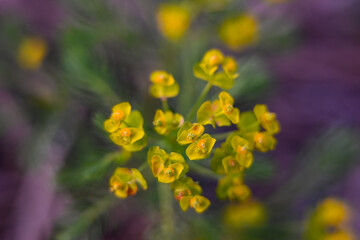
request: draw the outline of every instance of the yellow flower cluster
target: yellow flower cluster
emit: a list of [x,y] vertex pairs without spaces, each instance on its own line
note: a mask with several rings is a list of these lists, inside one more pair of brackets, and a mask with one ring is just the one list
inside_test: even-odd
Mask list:
[[355,238],[349,229],[350,211],[349,207],[344,202],[340,200],[335,198],[329,197],[320,202],[313,213],[308,222],[307,231],[306,233],[308,238],[324,240],[354,240]]
[[124,102],[114,106],[112,109],[112,113],[109,119],[104,122],[104,127],[106,131],[110,133],[110,139],[116,144],[123,147],[126,151],[140,151],[146,146],[147,142],[147,136],[144,131],[143,126],[144,121],[142,116],[139,111],[131,111],[131,106],[129,102]]
[[196,64],[193,69],[194,75],[198,78],[208,82],[211,84],[227,90],[232,88],[234,83],[234,79],[238,78],[237,69],[237,63],[233,58],[229,56],[225,56],[220,50],[216,49],[212,49],[207,51],[203,57],[202,61]]
[[112,177],[110,179],[110,189],[117,197],[124,198],[134,195],[137,192],[138,188],[137,184],[139,184],[145,191],[147,188],[147,183],[140,172],[136,169],[134,168],[128,169],[130,168],[117,168],[114,173]]
[[[250,167],[253,161],[253,150],[265,152],[271,150],[275,147],[276,141],[273,135],[281,130],[275,114],[268,111],[265,105],[256,105],[253,112],[247,112],[240,114],[240,110],[234,106],[235,100],[230,94],[224,91],[220,92],[217,100],[201,103],[212,86],[229,89],[233,86],[234,80],[238,75],[236,61],[230,56],[224,56],[218,49],[211,49],[205,53],[201,62],[194,65],[194,75],[209,82],[190,111],[185,122],[183,116],[170,110],[167,99],[176,96],[179,92],[179,86],[171,74],[164,71],[155,71],[151,73],[149,91],[152,96],[161,100],[164,109],[157,109],[153,121],[154,130],[164,139],[158,142],[160,146],[155,145],[149,148],[147,155],[147,164],[150,168],[154,177],[162,184],[170,184],[176,198],[179,202],[181,209],[185,211],[189,208],[193,208],[198,213],[205,211],[210,205],[210,201],[202,195],[202,187],[186,175],[189,170],[188,161],[205,159],[209,158],[217,140],[205,132],[204,125],[210,124],[214,127],[236,125],[238,130],[229,134],[224,143],[215,150],[211,162],[211,167],[216,174],[226,174],[219,182],[216,192],[220,199],[229,199],[235,201],[243,201],[249,198],[250,190],[243,182],[244,170]],[[144,121],[139,111],[132,111],[130,103],[124,102],[113,106],[111,115],[104,123],[104,127],[112,141],[128,152],[139,151],[147,145],[147,136],[143,128]],[[110,180],[110,186],[115,195],[122,198],[136,194],[138,183],[146,189],[146,181],[137,169],[118,168]],[[197,110],[197,122],[191,122],[192,117]],[[162,148],[174,150],[168,152]],[[186,149],[180,146],[187,145]],[[186,154],[180,154],[182,150]]]
[[240,50],[255,43],[258,39],[259,31],[258,23],[254,16],[247,14],[241,14],[243,15],[238,15],[225,20],[220,27],[219,35],[221,39],[230,49],[235,50]]

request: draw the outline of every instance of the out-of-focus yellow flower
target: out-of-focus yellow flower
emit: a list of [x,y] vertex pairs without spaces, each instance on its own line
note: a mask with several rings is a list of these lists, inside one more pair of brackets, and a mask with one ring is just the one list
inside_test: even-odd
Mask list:
[[173,182],[178,179],[182,176],[187,172],[189,168],[182,155],[177,153],[173,152],[169,154],[162,149],[156,146],[157,147],[151,147],[148,152],[148,158],[147,156],[148,163],[152,170],[154,177],[157,177],[159,182],[165,183],[169,183]]
[[[225,57],[221,51],[217,49],[211,49],[205,53],[201,62],[194,65],[193,71],[195,76],[200,79],[207,81],[213,85],[217,86],[223,89],[229,89],[233,87],[234,79],[239,75],[236,73],[237,69],[237,64],[235,60],[231,57]],[[222,67],[222,71],[217,71],[221,65]]]
[[176,96],[179,92],[179,86],[175,80],[174,79],[172,75],[164,71],[153,71],[150,76],[150,80],[153,84],[150,86],[149,90],[151,95],[156,98],[171,98]]
[[131,110],[130,104],[126,103],[116,105],[113,109],[113,112],[110,119],[106,120],[104,126],[107,131],[112,131],[109,137],[116,144],[123,147],[126,151],[139,151],[146,146],[147,142],[147,137],[143,129],[143,117],[139,111],[134,111],[130,112]]
[[247,14],[242,14],[225,20],[220,27],[220,32],[219,32],[221,40],[232,50],[240,50],[248,46],[253,44],[257,41],[259,33],[258,32],[258,23],[254,16]]
[[231,124],[230,120],[223,114],[219,100],[216,100],[212,102],[208,101],[204,102],[199,108],[197,112],[197,122],[204,125],[211,124],[215,129],[216,125],[221,126],[230,126]]
[[266,132],[260,132],[253,134],[253,138],[255,149],[259,151],[264,152],[270,151],[274,149],[277,143],[276,139],[270,134]]
[[205,211],[210,205],[210,200],[205,197],[198,195],[194,195],[196,196],[186,196],[180,199],[180,205],[183,211],[186,211],[189,207],[194,208],[194,209],[197,213],[201,213]]
[[240,204],[230,205],[225,209],[223,217],[225,224],[231,228],[235,229],[256,227],[262,225],[266,219],[266,212],[264,206],[260,202],[253,200],[252,202],[251,200]]
[[22,68],[27,69],[36,69],[40,67],[48,51],[48,47],[46,43],[42,38],[38,37],[26,37],[21,43],[18,49],[17,58],[18,63]]
[[117,197],[121,198],[125,198],[132,195],[136,194],[138,188],[137,184],[140,184],[145,191],[147,188],[147,183],[140,172],[136,169],[134,168],[128,169],[130,168],[117,168],[114,173],[112,177],[110,179],[110,189]]
[[129,102],[124,102],[116,105],[112,108],[112,112],[110,118],[105,121],[104,124],[104,128],[107,132],[111,133],[115,131],[119,128],[121,123],[126,120],[129,115],[131,111],[131,106]]
[[191,144],[186,148],[186,153],[190,160],[198,160],[203,159],[209,156],[214,145],[217,140],[213,138],[208,134],[202,135],[204,131],[204,127],[198,123],[191,124],[190,122],[185,122],[178,132],[177,136],[177,140],[179,144],[184,145]]
[[233,149],[236,153],[235,161],[231,164],[228,165],[233,166],[235,166],[237,160],[241,167],[249,168],[251,165],[253,161],[253,156],[252,151],[253,147],[253,143],[239,136],[234,136],[231,141],[231,146],[232,144]]
[[174,113],[170,111],[163,112],[162,110],[158,109],[155,114],[153,123],[155,131],[159,134],[162,135],[167,135],[172,131],[178,129],[184,123],[184,119],[183,116],[177,113]]
[[242,201],[246,199],[250,196],[250,190],[244,183],[243,185],[242,174],[240,173],[232,173],[234,174],[229,174],[227,175],[223,178],[219,180],[218,185],[216,190],[217,196],[221,199],[227,199],[238,201]]
[[335,232],[326,234],[323,240],[355,240],[355,238],[353,234],[349,232],[344,230],[342,230]]
[[321,222],[326,225],[331,226],[337,226],[342,223],[346,222],[349,218],[350,213],[348,208],[346,204],[343,202],[337,199],[333,198],[327,198],[317,207],[317,211],[316,213],[319,220]]
[[163,34],[163,36],[172,41],[177,41],[183,37],[188,29],[191,23],[191,16],[188,8],[178,4],[171,3],[169,4],[161,4],[157,11],[157,23],[159,31]]
[[277,122],[276,114],[268,111],[268,109],[266,105],[261,104],[254,106],[254,113],[257,119],[261,125],[268,133],[272,134],[276,134],[280,132],[280,125],[278,121]]
[[233,124],[237,124],[239,122],[240,112],[238,108],[234,108],[233,103],[234,105],[234,100],[232,96],[228,93],[224,91],[222,91],[219,95],[220,105],[223,113]]

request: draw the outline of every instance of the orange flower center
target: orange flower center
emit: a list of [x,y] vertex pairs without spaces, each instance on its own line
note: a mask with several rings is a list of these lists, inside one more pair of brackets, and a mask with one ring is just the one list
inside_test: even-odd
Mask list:
[[231,113],[233,110],[234,109],[232,104],[226,104],[224,107],[224,111],[228,113]]
[[235,61],[231,60],[228,60],[225,65],[224,67],[227,71],[231,72],[235,72],[236,70],[236,65]]
[[131,130],[128,128],[123,128],[120,133],[121,137],[125,138],[129,138],[131,135]]
[[230,167],[231,165],[231,167],[235,166],[235,160],[234,159],[230,159],[228,163]]
[[174,170],[173,168],[169,167],[168,167],[164,169],[164,172],[167,176],[172,177],[173,176],[175,171]]
[[201,139],[198,143],[199,144],[197,144],[200,149],[205,149],[206,147],[206,140],[205,139]]
[[160,84],[164,83],[164,82],[166,78],[167,77],[163,74],[159,74],[158,77],[157,75],[155,79],[154,77],[154,81],[156,84]]
[[209,65],[212,66],[218,65],[220,62],[220,58],[216,55],[212,55],[209,59]]
[[238,153],[241,155],[245,155],[247,152],[247,147],[239,145],[238,144],[236,151]]
[[254,136],[254,141],[257,143],[262,143],[264,141],[264,137],[265,138],[263,133],[256,133]]
[[124,117],[124,112],[122,110],[118,110],[118,111],[113,112],[111,116],[112,118],[118,120],[122,120]]
[[190,205],[192,208],[196,208],[200,205],[199,200],[195,197],[190,200]]

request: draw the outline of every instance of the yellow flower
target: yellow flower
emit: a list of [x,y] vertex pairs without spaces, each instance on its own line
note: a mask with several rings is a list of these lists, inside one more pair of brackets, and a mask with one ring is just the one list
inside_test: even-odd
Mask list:
[[44,58],[48,51],[48,47],[46,43],[42,38],[38,37],[26,37],[21,43],[18,49],[17,58],[18,63],[22,68],[27,69],[36,69],[40,67],[42,63]]
[[153,71],[150,76],[150,80],[153,84],[150,86],[149,90],[151,95],[156,98],[168,98],[175,97],[179,92],[179,86],[175,80],[174,79],[172,75],[164,71]]
[[[234,83],[234,79],[239,75],[235,73],[237,72],[237,64],[235,60],[231,57],[225,57],[221,51],[217,49],[212,49],[207,51],[204,56],[201,62],[194,65],[193,71],[195,76],[200,79],[207,81],[213,85],[217,86],[224,89],[228,89],[232,88]],[[223,71],[217,71],[221,64]]]
[[[245,139],[238,136],[234,136],[231,141],[231,146],[232,144],[233,149],[236,153],[236,155],[235,159],[242,167],[249,168],[251,165],[253,161],[253,153],[252,155],[253,144]],[[233,163],[234,165],[236,164],[234,163]]]
[[174,113],[170,111],[163,112],[162,110],[158,109],[155,114],[153,123],[155,131],[159,134],[162,135],[167,135],[172,131],[177,129],[183,124],[184,120],[183,116],[177,113]]
[[326,234],[323,240],[355,240],[355,238],[352,233],[349,232],[344,230],[339,230],[341,231],[338,231]]
[[162,149],[158,147],[151,147],[148,152],[148,158],[147,156],[148,163],[152,170],[154,177],[157,177],[159,182],[165,183],[169,183],[173,182],[178,179],[182,176],[187,172],[189,168],[182,155],[177,153],[173,152],[169,154]]
[[257,41],[259,33],[257,20],[252,15],[248,14],[239,15],[225,20],[220,27],[220,32],[219,32],[221,40],[232,50],[240,50],[248,46],[253,44]]
[[138,188],[137,184],[140,184],[145,191],[147,188],[147,183],[140,172],[136,169],[134,168],[128,169],[130,168],[117,168],[114,173],[112,177],[110,179],[110,189],[117,197],[124,198],[134,195],[137,192]]
[[199,184],[194,182],[192,178],[188,177],[186,177],[174,182],[171,184],[171,188],[174,192],[174,196],[179,202],[183,197],[190,196],[198,195],[202,194],[202,190],[200,185]]
[[112,113],[109,119],[107,119],[104,123],[104,127],[107,132],[111,133],[115,131],[119,128],[121,123],[126,120],[129,115],[131,111],[131,106],[129,102],[124,102],[114,106],[112,109]]
[[239,121],[240,116],[240,112],[238,108],[234,108],[233,103],[234,105],[234,100],[232,96],[226,92],[224,91],[222,91],[219,95],[220,104],[222,112],[233,124],[237,124]]
[[254,108],[254,113],[258,121],[261,125],[268,133],[272,134],[276,134],[280,132],[280,125],[278,121],[277,122],[276,114],[268,111],[268,109],[266,105],[256,105]]
[[331,226],[337,226],[347,221],[350,217],[350,213],[348,208],[346,204],[343,202],[337,199],[333,198],[327,198],[317,207],[317,211],[316,213],[319,220],[321,222],[326,225]]
[[184,145],[191,144],[186,148],[186,153],[190,160],[198,160],[203,159],[209,156],[214,145],[217,140],[213,138],[207,134],[202,135],[204,131],[204,127],[198,123],[191,124],[190,122],[185,122],[178,132],[177,136],[177,140],[179,144]]
[[[211,169],[216,173],[221,174],[223,174],[234,171],[240,171],[241,167],[239,163],[235,160],[234,152],[231,145],[231,141],[234,134],[230,134],[232,135],[229,135],[224,143],[222,143],[220,148],[216,148],[212,157],[210,165]],[[225,167],[228,169],[225,169],[224,165],[228,165]]]
[[209,134],[205,134],[200,137],[200,138],[189,145],[186,150],[186,153],[190,160],[198,160],[203,159],[209,156],[214,145],[216,141],[216,139],[212,138]]
[[189,10],[185,7],[178,4],[161,4],[157,11],[157,23],[159,31],[163,34],[163,36],[172,41],[177,41],[183,37],[189,27],[191,22],[191,18]]
[[259,151],[264,152],[270,151],[274,149],[277,143],[276,139],[270,134],[266,132],[260,132],[253,134],[253,138],[255,149]]
[[208,101],[204,102],[199,108],[197,112],[197,122],[204,125],[211,124],[215,129],[216,125],[218,126],[230,126],[231,124],[230,120],[224,115],[219,100],[216,100],[212,102]]
[[198,195],[194,195],[196,196],[188,196],[182,197],[180,201],[180,205],[183,211],[186,211],[189,207],[194,208],[194,209],[197,213],[201,213],[205,211],[210,205],[210,200],[205,197]]
[[244,183],[243,185],[242,174],[240,173],[233,173],[227,175],[223,178],[219,180],[218,185],[216,190],[217,196],[221,199],[227,199],[227,198],[231,200],[240,201],[247,199],[250,195],[250,190]]
[[264,206],[260,202],[252,200],[254,201],[248,201],[244,203],[230,205],[225,209],[224,214],[224,221],[226,224],[228,226],[235,229],[255,227],[263,224],[266,218],[266,212]]
[[[143,119],[141,113],[138,111],[132,111],[128,116],[124,122],[124,120],[120,122],[119,126],[116,125],[117,130],[111,133],[109,137],[116,144],[123,147],[126,151],[139,151],[145,147],[147,143],[147,137],[143,129]],[[127,110],[128,111],[131,111],[127,108],[123,108]],[[108,119],[105,123],[106,127]],[[112,127],[107,129],[113,129]],[[111,118],[109,120],[113,121]]]

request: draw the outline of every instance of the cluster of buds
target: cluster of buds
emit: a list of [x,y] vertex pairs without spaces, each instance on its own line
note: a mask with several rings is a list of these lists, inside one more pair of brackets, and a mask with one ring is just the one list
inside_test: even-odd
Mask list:
[[[274,113],[270,113],[265,105],[256,105],[253,111],[240,114],[240,110],[234,106],[235,100],[227,91],[221,91],[216,100],[202,102],[213,85],[228,90],[234,85],[234,79],[238,77],[236,60],[229,56],[225,56],[220,50],[210,49],[203,57],[200,63],[195,64],[193,69],[195,76],[208,82],[203,92],[189,113],[185,122],[183,115],[171,111],[168,106],[167,99],[177,96],[180,87],[172,75],[164,71],[154,71],[150,76],[151,85],[149,91],[152,96],[161,100],[164,109],[157,109],[153,121],[154,130],[165,139],[158,144],[149,148],[147,155],[147,163],[152,171],[154,177],[162,184],[169,184],[174,193],[175,199],[179,201],[181,209],[185,211],[190,207],[198,213],[205,211],[210,205],[210,201],[202,195],[202,189],[198,183],[186,175],[190,169],[189,161],[208,159],[211,155],[217,139],[206,133],[204,125],[210,125],[214,128],[233,125],[237,126],[237,130],[229,133],[224,143],[219,148],[215,149],[211,162],[211,168],[216,174],[225,175],[219,182],[216,192],[220,199],[228,199],[241,202],[250,196],[250,189],[243,183],[244,171],[252,165],[254,149],[263,152],[274,149],[276,142],[274,135],[280,131],[280,126]],[[113,107],[111,117],[104,122],[105,130],[110,133],[110,139],[127,151],[140,151],[147,143],[146,136],[143,126],[143,119],[139,111],[131,111],[130,103],[124,102]],[[116,170],[110,181],[111,188],[117,196],[122,197],[133,195],[137,189],[136,181],[144,187],[145,181],[139,171],[120,168],[123,170]],[[197,122],[190,121],[197,112]],[[187,145],[186,149],[180,146]]]

